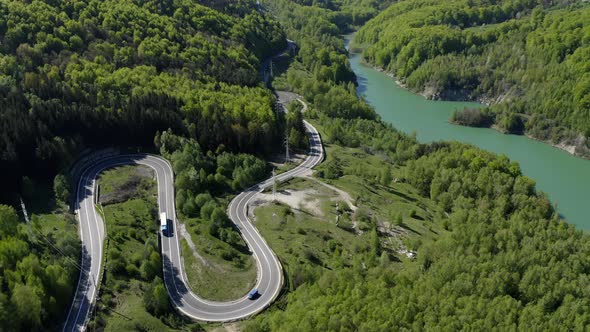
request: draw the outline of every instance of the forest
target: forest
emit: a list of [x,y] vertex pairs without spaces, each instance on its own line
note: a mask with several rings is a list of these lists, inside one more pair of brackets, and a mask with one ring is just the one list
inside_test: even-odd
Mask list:
[[[244,325],[246,331],[298,330],[303,331],[334,330],[350,331],[361,330],[489,330],[494,329],[519,330],[581,330],[590,324],[588,293],[590,266],[585,258],[590,253],[589,236],[563,221],[547,197],[535,190],[535,182],[522,174],[519,165],[505,158],[459,143],[436,142],[424,145],[372,116],[323,109],[321,101],[325,91],[314,97],[314,110],[305,115],[320,126],[324,143],[360,149],[383,160],[381,175],[367,174],[366,183],[384,185],[395,192],[397,184],[387,174],[393,167],[401,173],[398,182],[412,185],[423,197],[435,202],[443,212],[433,220],[447,231],[433,241],[417,242],[417,260],[413,263],[404,262],[401,269],[393,258],[374,259],[375,251],[356,256],[352,263],[330,268],[308,261],[303,273],[307,276],[272,309]],[[306,65],[300,53],[285,75],[295,74],[310,86],[338,86],[333,80],[318,75],[318,65]],[[289,26],[298,12],[316,12],[329,21],[332,9],[308,4],[298,5],[292,3],[276,14],[290,38]],[[363,174],[361,158],[354,165],[342,165],[336,156],[329,156],[320,175],[332,179],[354,174]],[[333,23],[334,29],[314,33],[310,40],[331,40],[347,30]],[[457,121],[480,121],[493,115],[467,110],[457,115]],[[299,80],[288,79],[287,86],[298,92]],[[339,86],[344,86],[354,98],[355,87],[342,80]],[[319,19],[306,21],[303,14],[300,19],[311,30]],[[412,5],[407,2],[399,2],[390,8],[402,7],[409,11]],[[343,45],[335,43],[333,53],[343,52]],[[522,10],[522,4],[512,3],[513,10]],[[381,19],[392,10],[387,10],[375,20]]]
[[374,119],[376,115],[368,105],[356,98],[354,83],[356,79],[349,65],[340,33],[349,30],[373,16],[370,15],[361,20],[355,16],[357,11],[375,14],[377,9],[386,4],[372,1],[346,1],[342,3],[329,2],[321,6],[311,6],[301,5],[297,2],[285,0],[262,2],[269,10],[280,21],[288,36],[296,42],[298,49],[295,56],[295,60],[282,75],[283,84],[275,80],[272,85],[276,89],[282,89],[297,92],[307,100],[312,102],[317,110],[336,117],[354,118],[358,117]]
[[226,214],[225,208],[219,205],[214,198],[215,196],[244,189],[267,176],[269,172],[269,166],[264,161],[250,154],[241,153],[235,154],[219,149],[215,152],[211,151],[204,152],[196,140],[176,135],[169,130],[164,132],[156,134],[155,143],[162,156],[171,161],[175,175],[176,206],[183,217],[191,218],[198,217],[210,222],[209,232],[213,236],[232,245],[237,245],[240,239],[239,235]]
[[79,273],[78,259],[81,248],[76,229],[76,222],[72,215],[33,215],[29,226],[20,222],[16,210],[11,206],[0,205],[0,331],[27,331],[59,329],[65,313],[71,303]]
[[[296,329],[302,331],[333,330],[477,330],[583,330],[590,322],[588,291],[590,266],[585,258],[590,253],[589,236],[561,220],[546,197],[536,192],[534,181],[522,175],[519,166],[505,158],[457,143],[419,144],[391,128],[373,121],[361,120],[335,120],[324,118],[319,120],[329,134],[326,141],[356,146],[384,158],[383,168],[400,167],[403,176],[399,181],[413,185],[425,197],[435,201],[445,214],[436,216],[433,222],[448,230],[432,242],[424,241],[418,245],[416,263],[403,262],[401,269],[394,258],[375,259],[374,254],[363,254],[353,263],[330,269],[315,265],[315,273],[288,295],[282,306],[246,324],[246,331],[271,331]],[[357,165],[346,165],[337,176],[356,174]],[[387,186],[395,191],[400,184],[389,182]],[[363,135],[361,129],[372,133]],[[366,181],[375,181],[371,175]]]
[[[273,15],[260,15],[254,1],[179,0],[175,1],[69,1],[63,2],[7,1],[0,4],[1,158],[3,193],[32,185],[26,176],[49,178],[64,170],[82,148],[116,145],[152,148],[171,161],[175,174],[176,202],[180,214],[208,224],[210,235],[233,246],[240,241],[218,197],[240,190],[268,175],[268,165],[259,157],[273,150],[267,142],[282,142],[283,132],[295,133],[292,142],[300,142],[302,114],[276,115],[273,94],[262,86],[258,67],[264,58],[285,48],[285,36],[297,41],[298,49],[290,66],[271,83],[303,95],[312,105],[304,116],[319,126],[325,144],[357,149],[381,160],[377,177],[362,170],[362,154],[349,166],[330,155],[318,176],[327,181],[353,174],[393,192],[404,184],[443,211],[432,220],[443,230],[435,240],[416,241],[417,261],[401,264],[379,251],[378,233],[372,228],[369,249],[330,269],[307,259],[307,268],[292,272],[302,277],[270,309],[242,325],[246,331],[303,330],[494,330],[582,330],[590,324],[589,236],[564,222],[545,195],[536,191],[534,181],[523,175],[517,163],[464,144],[443,142],[424,144],[380,121],[370,106],[356,96],[355,80],[340,36],[372,18],[389,3],[369,0],[316,1],[263,1],[264,8]],[[369,60],[378,47],[448,45],[447,54],[421,53],[409,48],[403,54],[417,59],[412,66],[392,67],[388,70],[403,70],[408,86],[418,89],[428,66],[460,64],[476,83],[479,76],[460,61],[480,61],[492,51],[487,87],[496,87],[495,78],[512,89],[528,83],[542,97],[545,70],[531,71],[525,79],[505,76],[508,64],[532,66],[535,60],[553,69],[561,94],[555,105],[569,102],[563,84],[579,84],[563,68],[584,63],[579,45],[588,45],[587,39],[576,40],[585,25],[586,8],[540,9],[531,1],[499,1],[489,5],[472,0],[437,3],[410,0],[393,4],[358,33],[363,42],[373,44],[366,50]],[[73,216],[67,213],[52,223],[34,216],[30,228],[19,220],[15,209],[0,204],[0,329],[24,331],[59,328],[71,299],[78,271],[71,259],[81,253]],[[145,251],[129,257],[112,249],[108,271],[122,281],[134,278],[152,282],[143,296],[143,306],[158,317],[168,305],[156,269],[155,242],[146,237],[153,225],[134,231],[124,224],[116,230],[116,240],[146,242]],[[534,132],[534,121],[562,121],[563,130],[582,132],[583,120],[567,125],[572,109],[543,108],[539,112],[515,98],[491,107],[495,121],[516,113],[508,122],[518,127],[521,116],[527,131]],[[530,18],[540,16],[535,27],[537,38],[554,36],[566,43],[567,31],[579,29],[567,47],[555,54],[540,48],[561,45],[536,41],[535,48],[526,49],[533,38]],[[401,33],[405,24],[412,41],[382,42],[376,26]],[[61,207],[67,198],[67,178],[56,176],[54,190]],[[456,115],[456,122],[480,122],[482,114],[468,111]],[[456,35],[457,39],[421,40],[420,36],[439,31]],[[433,27],[409,21],[423,7]],[[471,33],[472,56],[456,51]],[[394,66],[396,55],[386,50],[383,67]],[[586,97],[582,86],[572,100],[575,104]],[[459,8],[471,8],[472,16],[456,15]],[[534,54],[519,57],[519,45]],[[477,89],[478,83],[471,88],[482,96],[494,96]],[[517,98],[531,98],[522,88]],[[394,182],[390,173],[394,168],[400,176]],[[396,17],[408,12],[408,22]],[[154,256],[153,263],[142,258]]]
[[278,134],[272,94],[260,85],[259,68],[262,59],[286,47],[284,32],[277,22],[257,11],[255,1],[220,2],[190,0],[168,1],[87,1],[3,1],[0,5],[0,160],[3,201],[13,203],[15,193],[22,185],[21,176],[26,175],[41,181],[53,178],[56,173],[65,171],[78,153],[86,148],[121,145],[150,147],[155,133],[171,128],[195,139],[210,150],[222,144],[230,150],[259,151],[260,146],[269,151]]
[[[0,330],[15,331],[57,330],[65,319],[79,275],[80,247],[75,218],[67,209],[72,180],[67,177],[67,170],[82,150],[112,146],[139,147],[147,151],[155,151],[154,138],[158,132],[157,142],[171,147],[172,131],[191,144],[186,153],[216,150],[221,156],[200,154],[198,162],[169,156],[174,162],[180,194],[187,190],[190,200],[185,209],[191,215],[194,193],[209,185],[212,192],[236,190],[267,173],[266,164],[247,152],[265,155],[274,149],[272,142],[280,142],[286,125],[285,119],[276,115],[274,95],[261,84],[259,68],[263,59],[285,48],[285,34],[277,22],[257,10],[256,2],[251,0],[226,2],[189,0],[167,1],[74,1],[4,1],[0,3],[0,180],[0,202],[19,207],[19,210],[0,204]],[[207,209],[221,228],[212,232],[221,239],[231,238],[224,209],[208,203]],[[31,219],[29,227],[19,216],[22,212],[17,200],[20,195],[26,203]],[[173,148],[182,149],[183,143]]]
[[363,55],[368,62],[392,73],[412,90],[434,99],[480,100],[489,104],[497,126],[504,131],[514,134],[514,128],[523,127],[524,132],[540,140],[576,145],[578,155],[588,155],[590,131],[590,67],[588,63],[590,48],[590,8],[588,4],[572,1],[542,1],[520,0],[493,1],[481,0],[457,0],[441,2],[422,0],[406,0],[392,5],[360,29],[356,37],[357,45],[365,48]]

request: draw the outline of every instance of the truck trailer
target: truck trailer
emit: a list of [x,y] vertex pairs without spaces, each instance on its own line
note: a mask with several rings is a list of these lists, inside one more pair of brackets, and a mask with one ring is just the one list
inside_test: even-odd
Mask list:
[[160,228],[163,235],[167,235],[167,219],[165,211],[160,214]]

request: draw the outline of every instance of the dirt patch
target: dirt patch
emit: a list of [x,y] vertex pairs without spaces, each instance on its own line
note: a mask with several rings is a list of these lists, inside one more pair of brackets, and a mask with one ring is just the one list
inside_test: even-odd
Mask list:
[[[255,200],[250,205],[253,207],[259,206],[275,200],[291,207],[292,209],[306,212],[319,217],[323,216],[320,205],[320,200],[316,197],[318,193],[315,189],[295,190],[288,189],[278,191],[274,197],[273,194],[261,193],[257,195]],[[251,213],[254,209],[250,209]]]
[[[134,166],[126,178],[120,181],[114,180],[109,180],[109,186],[112,187],[111,190],[101,187],[99,192],[99,200],[101,204],[106,205],[120,203],[124,202],[134,197],[138,197],[144,191],[151,186],[150,182],[154,177],[152,169],[142,166]],[[103,181],[101,176],[98,183],[101,186]]]
[[[347,203],[349,207],[352,211],[356,211],[357,207],[353,204],[353,201],[350,195],[346,192],[340,189],[328,184],[321,181],[310,176],[307,176],[306,178],[315,182],[338,193],[339,197],[339,199]],[[332,198],[333,201],[338,199],[336,198]]]
[[[283,152],[272,154],[268,160],[270,164],[274,166],[272,167],[278,168],[282,167],[286,165],[286,155],[284,151]],[[289,161],[290,163],[295,165],[299,164],[303,162],[307,156],[307,154],[301,153],[292,153],[291,152]]]
[[318,217],[324,217],[324,213],[322,210],[322,200],[328,200],[334,202],[345,202],[352,211],[356,211],[357,207],[353,203],[353,201],[348,193],[333,186],[310,177],[305,177],[305,179],[310,180],[329,189],[329,194],[327,195],[325,190],[321,191],[317,188],[310,188],[302,190],[287,189],[277,191],[275,195],[271,193],[260,193],[255,197],[254,201],[250,203],[251,208],[249,217],[254,219],[253,212],[254,208],[274,201],[290,206],[293,210],[311,214]]
[[179,228],[180,232],[183,237],[187,242],[188,246],[190,247],[194,257],[201,261],[204,266],[210,267],[210,265],[208,261],[203,257],[199,254],[193,241],[190,235],[186,229],[186,227],[184,223],[179,222]]

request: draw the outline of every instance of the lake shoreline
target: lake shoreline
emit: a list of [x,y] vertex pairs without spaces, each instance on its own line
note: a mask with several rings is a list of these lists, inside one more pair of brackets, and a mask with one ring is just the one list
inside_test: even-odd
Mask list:
[[[425,143],[445,141],[455,141],[475,146],[481,149],[505,156],[519,164],[523,174],[536,181],[536,191],[546,193],[552,203],[559,207],[557,211],[567,221],[586,231],[590,231],[590,222],[587,217],[590,213],[590,207],[587,203],[587,199],[590,195],[590,161],[573,155],[571,144],[556,144],[521,135],[502,134],[498,128],[476,128],[451,124],[449,121],[454,111],[465,108],[480,107],[482,104],[447,101],[430,100],[404,87],[391,74],[367,64],[358,52],[348,52],[350,65],[357,78],[357,94],[373,107],[383,121],[406,133],[414,133],[419,141]],[[574,143],[581,143],[575,136],[569,136],[569,140]],[[346,46],[352,36],[344,36]]]
[[[459,100],[451,100],[436,98],[432,98],[433,95],[423,91],[414,91],[408,88],[407,85],[392,73],[381,67],[369,63],[361,56],[361,62],[375,70],[380,72],[391,78],[398,86],[410,92],[420,96],[427,100],[440,101],[454,101],[475,102],[489,107],[495,103],[489,98],[484,97],[471,100],[467,98]],[[537,138],[526,132],[522,135],[536,141],[553,146],[553,147],[561,150],[581,159],[590,160],[590,153],[579,153],[577,150],[581,149],[581,146],[565,141],[559,142],[557,143],[549,140],[545,140]],[[507,133],[495,124],[489,127],[482,127],[468,126],[453,122],[449,120],[449,123],[461,126],[477,128],[489,128],[497,131],[505,135],[512,135]],[[354,54],[355,52],[350,53]]]

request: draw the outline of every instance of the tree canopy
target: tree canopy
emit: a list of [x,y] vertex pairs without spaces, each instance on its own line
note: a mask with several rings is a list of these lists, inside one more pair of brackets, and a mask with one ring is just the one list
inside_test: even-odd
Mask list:
[[[30,229],[19,222],[15,209],[5,205],[0,205],[0,329],[8,331],[39,331],[58,327],[71,302],[79,272],[77,265],[81,248],[74,229],[67,217],[56,215],[48,215],[41,217],[33,214]],[[49,231],[43,224],[49,222],[46,218],[57,219],[60,227]]]
[[35,175],[52,179],[56,172],[67,167],[75,155],[84,148],[117,145],[149,146],[156,131],[172,128],[198,140],[202,145],[213,149],[222,144],[229,149],[251,151],[274,140],[277,135],[273,96],[260,86],[259,67],[262,59],[285,47],[285,35],[277,22],[259,12],[253,0],[221,3],[195,0],[163,1],[75,1],[66,2],[20,1],[4,1],[0,5],[0,166],[4,170],[1,175],[6,191],[15,190],[22,175]]

